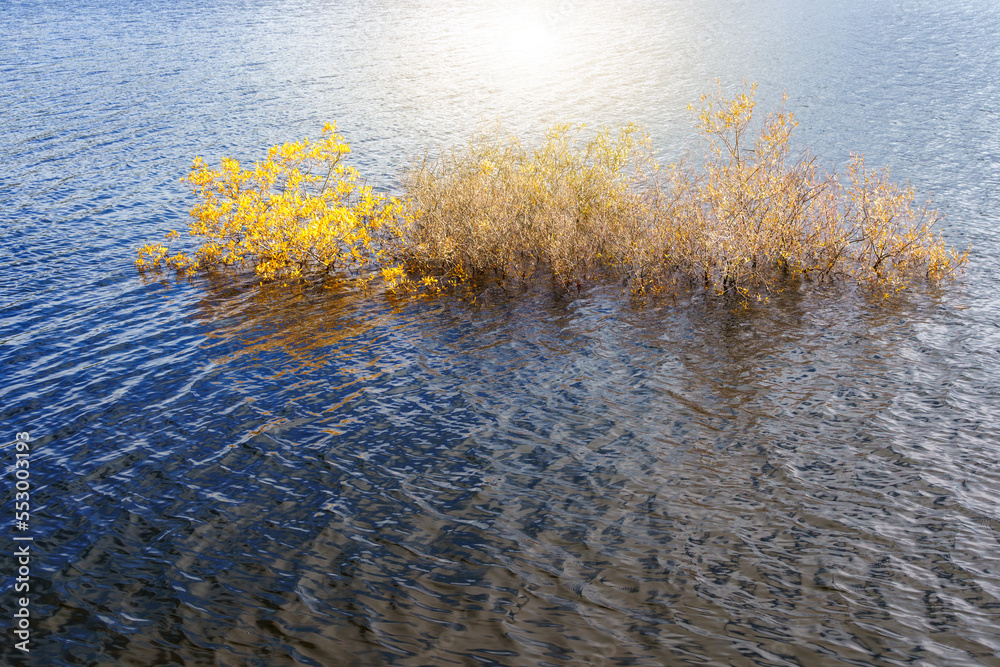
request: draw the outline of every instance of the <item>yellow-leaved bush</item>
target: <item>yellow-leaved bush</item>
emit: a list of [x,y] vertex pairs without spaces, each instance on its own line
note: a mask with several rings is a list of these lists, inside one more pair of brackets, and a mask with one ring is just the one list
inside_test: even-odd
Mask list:
[[853,157],[843,186],[838,177],[821,171],[809,154],[793,155],[790,144],[795,118],[781,109],[769,115],[753,133],[754,86],[729,99],[720,90],[692,109],[705,149],[695,164],[659,165],[647,135],[635,126],[601,130],[586,138],[584,126],[565,124],[550,127],[540,143],[530,148],[497,124],[482,131],[465,145],[418,162],[403,175],[404,195],[402,200],[374,193],[342,159],[350,148],[329,124],[320,139],[272,147],[267,159],[246,170],[229,158],[216,171],[196,160],[188,179],[200,201],[193,209],[190,233],[205,239],[193,258],[156,243],[139,249],[139,270],[166,265],[186,272],[219,264],[253,269],[262,279],[297,278],[319,270],[367,283],[377,275],[394,292],[436,291],[461,285],[480,286],[485,282],[525,285],[540,275],[566,287],[596,280],[618,280],[634,294],[660,293],[692,286],[736,295],[745,306],[797,282],[848,278],[885,297],[906,288],[917,277],[934,281],[955,275],[968,260],[968,252],[953,251],[933,229],[938,213],[914,204],[914,189],[890,182],[888,169],[869,171],[860,156]]
[[[200,201],[191,210],[190,234],[204,239],[193,257],[183,253],[171,254],[166,244],[151,244],[139,249],[136,264],[140,271],[165,265],[187,273],[220,265],[253,270],[262,280],[297,278],[317,271],[336,272],[342,277],[368,281],[374,271],[386,270],[386,253],[399,241],[402,225],[403,205],[398,199],[380,194],[362,180],[357,170],[342,161],[351,149],[333,125],[327,124],[319,141],[290,142],[271,148],[266,159],[246,168],[233,158],[222,159],[219,169],[212,169],[197,157],[186,179]],[[177,232],[169,233],[166,240],[176,239]]]

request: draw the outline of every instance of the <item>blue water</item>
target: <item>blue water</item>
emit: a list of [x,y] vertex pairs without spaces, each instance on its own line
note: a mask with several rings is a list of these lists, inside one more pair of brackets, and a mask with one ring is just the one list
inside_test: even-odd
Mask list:
[[[37,665],[841,665],[1000,665],[1000,122],[1000,8],[984,0],[942,3],[695,2],[327,3],[305,0],[44,3],[10,0],[0,5],[0,362],[0,415],[4,485],[0,656],[5,663]],[[646,125],[666,161],[696,148],[687,107],[719,80],[728,92],[756,80],[762,110],[773,108],[784,90],[800,124],[796,141],[833,170],[857,150],[931,198],[951,244],[973,247],[968,270],[956,284],[917,287],[903,299],[875,304],[846,286],[781,295],[766,308],[743,316],[708,298],[635,306],[614,287],[591,286],[578,293],[401,302],[313,287],[257,287],[236,275],[140,278],[132,265],[136,247],[186,225],[192,197],[181,181],[193,157],[256,159],[272,144],[316,134],[331,119],[351,142],[353,162],[381,189],[392,190],[410,159],[468,139],[478,123],[499,117],[528,138],[551,121]],[[30,653],[15,648],[17,540],[30,535]],[[15,434],[30,432],[30,525],[15,525]]]

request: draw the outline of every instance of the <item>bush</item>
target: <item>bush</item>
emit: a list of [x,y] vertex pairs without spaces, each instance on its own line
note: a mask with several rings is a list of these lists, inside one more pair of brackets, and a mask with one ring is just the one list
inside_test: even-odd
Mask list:
[[782,110],[769,114],[752,143],[748,139],[755,102],[752,88],[729,101],[720,92],[713,98],[705,96],[695,117],[706,147],[701,173],[674,169],[668,187],[675,211],[667,224],[673,228],[668,235],[685,240],[680,246],[666,247],[665,252],[685,274],[702,279],[719,293],[728,289],[759,298],[790,278],[820,279],[837,276],[850,277],[885,295],[905,288],[920,273],[933,281],[952,274],[967,261],[967,254],[952,251],[931,230],[940,217],[926,207],[914,206],[914,188],[895,186],[889,179],[889,170],[867,171],[862,156],[854,156],[848,168],[849,187],[843,189],[836,175],[822,173],[808,153],[792,159],[790,142],[796,121]]
[[636,294],[654,293],[686,284],[738,296],[745,305],[799,281],[850,279],[886,296],[906,288],[917,277],[936,280],[955,275],[969,255],[951,250],[933,230],[938,213],[914,204],[914,188],[891,183],[888,170],[868,171],[861,156],[854,157],[847,171],[847,185],[818,168],[813,157],[790,151],[795,119],[781,108],[768,116],[753,135],[754,90],[752,86],[730,100],[721,93],[703,97],[701,109],[692,108],[705,151],[696,165],[680,163],[662,169],[654,158],[649,137],[635,125],[600,131],[583,141],[584,127],[566,124],[550,127],[537,147],[529,148],[497,124],[479,133],[468,144],[415,164],[404,176],[405,195],[402,201],[375,194],[342,159],[350,149],[330,125],[315,145],[306,140],[272,148],[267,159],[247,171],[230,158],[214,171],[197,158],[187,179],[201,202],[193,208],[190,234],[206,239],[193,258],[156,243],[140,249],[136,265],[142,270],[164,264],[186,272],[215,265],[250,267],[263,279],[298,278],[319,270],[366,283],[379,272],[389,288],[399,291],[492,283],[525,285],[538,276],[549,276],[565,287],[591,280],[618,280]]
[[[219,265],[252,269],[262,280],[298,278],[316,271],[336,272],[343,277],[365,280],[372,270],[383,268],[386,250],[398,241],[402,224],[403,205],[396,199],[379,194],[362,181],[357,170],[342,163],[350,148],[332,125],[327,124],[319,141],[293,142],[271,148],[266,159],[245,170],[236,159],[224,158],[218,170],[207,167],[200,157],[195,159],[190,174],[185,178],[200,201],[191,211],[190,235],[204,239],[193,257],[180,253],[170,256],[167,245],[151,244],[139,249],[136,264],[140,272],[163,264],[186,273]],[[168,242],[179,235],[173,231],[167,235]]]
[[451,281],[487,279],[524,282],[542,270],[568,285],[597,276],[623,281],[636,294],[656,292],[684,283],[704,286],[719,294],[730,292],[759,301],[793,281],[850,277],[885,295],[904,289],[918,274],[934,280],[952,275],[967,261],[967,254],[952,251],[931,231],[938,214],[913,204],[914,189],[891,184],[888,170],[869,172],[857,156],[848,169],[850,184],[845,190],[835,175],[821,173],[812,156],[790,154],[794,117],[780,110],[768,116],[752,140],[753,87],[733,98],[703,96],[701,109],[693,109],[705,151],[697,167],[681,164],[662,169],[653,158],[648,137],[632,124],[615,132],[603,130],[588,142],[579,141],[580,127],[561,125],[551,128],[538,148],[529,150],[498,126],[475,137],[467,146],[415,165],[404,180],[412,215],[404,246],[405,264],[411,273],[448,276]]
[[653,165],[648,137],[631,125],[615,132],[603,131],[585,143],[578,138],[584,127],[565,124],[551,127],[539,147],[528,149],[498,125],[478,135],[465,147],[419,164],[403,178],[412,217],[403,251],[406,266],[411,273],[439,275],[453,279],[479,281],[484,279],[523,283],[543,269],[567,284],[614,272],[613,266],[625,260],[624,254],[648,217],[648,203],[636,184],[645,182]]

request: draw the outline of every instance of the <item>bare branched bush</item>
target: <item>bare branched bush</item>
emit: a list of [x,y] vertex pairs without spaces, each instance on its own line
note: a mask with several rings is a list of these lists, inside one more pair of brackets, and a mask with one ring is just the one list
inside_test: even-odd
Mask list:
[[867,171],[862,156],[854,156],[848,170],[849,186],[842,187],[837,176],[821,172],[810,154],[791,155],[791,136],[797,122],[783,108],[768,116],[751,142],[754,86],[734,98],[727,101],[720,89],[715,97],[702,96],[703,108],[696,110],[696,124],[704,136],[705,154],[701,172],[673,170],[669,185],[679,212],[673,217],[674,235],[694,240],[666,252],[689,277],[699,278],[718,293],[732,289],[746,297],[764,298],[792,278],[850,277],[884,296],[902,290],[920,274],[934,281],[954,274],[967,260],[967,254],[949,249],[931,229],[941,218],[936,212],[914,204],[915,191],[911,186],[899,187],[889,180],[889,170]]
[[697,113],[697,125],[704,137],[705,151],[701,172],[672,170],[668,188],[677,202],[678,213],[665,223],[686,243],[667,250],[684,273],[720,293],[730,288],[746,296],[761,294],[773,288],[779,280],[811,274],[828,275],[840,264],[848,239],[839,210],[839,187],[835,178],[821,173],[809,155],[791,156],[790,139],[795,124],[792,116],[781,111],[769,115],[753,141],[749,136],[754,105],[752,89],[732,99],[702,97],[704,105]]
[[936,280],[956,274],[968,257],[949,248],[931,229],[940,217],[926,207],[914,206],[914,189],[891,184],[888,170],[868,172],[861,157],[855,157],[848,170],[849,186],[843,187],[836,176],[821,171],[810,154],[792,154],[793,115],[781,109],[769,115],[753,135],[754,86],[735,97],[703,96],[701,109],[692,109],[706,149],[697,166],[679,164],[663,169],[655,161],[648,136],[632,124],[616,131],[603,130],[587,142],[580,139],[582,127],[561,124],[550,129],[538,147],[531,150],[497,125],[475,137],[468,145],[416,165],[404,179],[411,213],[403,259],[409,273],[452,282],[489,280],[525,282],[542,270],[568,285],[592,278],[622,280],[633,293],[656,292],[684,282],[758,301],[794,281],[852,278],[885,296],[905,288],[917,275]]
[[497,124],[475,137],[468,145],[417,165],[404,179],[412,215],[405,260],[410,271],[461,280],[491,279],[525,284],[540,271],[550,272],[565,284],[605,275],[626,258],[630,244],[638,246],[646,232],[648,213],[642,185],[650,182],[648,171],[654,168],[649,138],[631,125],[614,132],[604,130],[588,141],[580,141],[582,127],[565,124],[550,128],[538,148],[529,149]]

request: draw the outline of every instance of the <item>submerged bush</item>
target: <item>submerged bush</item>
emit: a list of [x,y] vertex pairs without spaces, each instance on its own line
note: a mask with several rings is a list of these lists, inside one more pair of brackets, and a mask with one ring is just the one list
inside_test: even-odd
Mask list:
[[497,125],[477,136],[466,146],[418,165],[405,176],[404,183],[411,214],[403,252],[409,272],[472,280],[527,281],[541,270],[549,271],[567,284],[613,272],[649,217],[648,193],[654,193],[647,171],[653,168],[649,139],[631,124],[614,132],[604,130],[588,141],[580,142],[582,127],[565,124],[550,128],[539,146],[531,150]]
[[[342,276],[361,279],[373,269],[384,268],[385,252],[400,236],[403,207],[397,199],[378,194],[360,179],[358,171],[342,162],[351,149],[332,125],[326,125],[320,140],[288,143],[271,148],[266,159],[245,170],[234,158],[223,159],[219,169],[211,169],[198,157],[186,179],[200,201],[191,211],[190,234],[204,239],[193,257],[180,252],[171,256],[167,245],[151,244],[139,249],[136,264],[140,271],[165,265],[185,272],[221,265],[252,269],[261,279],[296,278],[317,271],[338,271]],[[166,240],[172,240],[179,235],[171,231]]]
[[406,267],[416,274],[438,273],[464,279],[525,280],[542,269],[568,284],[597,275],[623,281],[635,293],[656,292],[685,282],[760,300],[793,280],[849,277],[885,294],[903,289],[918,274],[934,280],[951,275],[966,262],[967,254],[953,252],[931,231],[938,214],[914,205],[914,189],[891,184],[887,170],[868,172],[861,157],[854,157],[848,170],[849,186],[842,188],[837,177],[821,172],[810,155],[792,157],[790,140],[796,121],[782,110],[768,116],[754,138],[750,136],[754,106],[753,88],[732,99],[704,96],[695,117],[705,150],[697,166],[680,164],[661,169],[653,158],[648,137],[632,125],[581,143],[578,128],[562,125],[550,129],[540,146],[530,151],[498,127],[478,136],[469,145],[417,165],[406,177],[407,195],[415,213],[406,233]]
[[851,279],[886,297],[921,277],[934,281],[956,274],[969,254],[953,251],[932,229],[940,217],[925,206],[915,206],[913,187],[892,184],[888,170],[869,171],[859,155],[849,165],[846,185],[818,168],[812,156],[791,154],[793,115],[778,109],[753,134],[754,87],[732,98],[705,95],[695,117],[705,151],[696,163],[661,167],[654,158],[649,137],[634,125],[599,132],[584,141],[584,127],[565,124],[551,127],[537,146],[527,147],[497,124],[474,137],[469,143],[418,163],[403,176],[403,200],[376,195],[342,159],[350,149],[329,125],[318,143],[302,142],[272,148],[267,160],[246,171],[234,159],[223,160],[220,170],[211,170],[197,159],[188,178],[200,202],[192,211],[191,234],[206,239],[193,258],[157,244],[139,249],[139,270],[164,264],[187,271],[219,264],[252,268],[261,278],[298,277],[320,270],[365,282],[380,274],[390,289],[401,291],[492,283],[523,285],[542,275],[566,286],[594,280],[618,280],[634,294],[655,293],[688,285],[736,295],[746,304],[800,281]]
[[821,172],[810,155],[792,156],[790,140],[796,123],[792,115],[780,110],[767,116],[756,137],[749,137],[754,107],[753,87],[732,99],[705,96],[695,118],[706,148],[701,171],[673,169],[666,189],[674,214],[665,219],[670,230],[665,237],[683,240],[679,246],[668,244],[664,252],[687,277],[700,278],[719,293],[730,288],[744,295],[762,296],[790,278],[820,279],[837,276],[850,277],[884,294],[903,289],[920,273],[933,281],[952,274],[966,262],[967,254],[950,250],[931,228],[941,217],[924,206],[914,206],[914,188],[891,183],[888,170],[867,171],[862,156],[854,156],[848,168],[849,186],[842,187],[837,176]]

